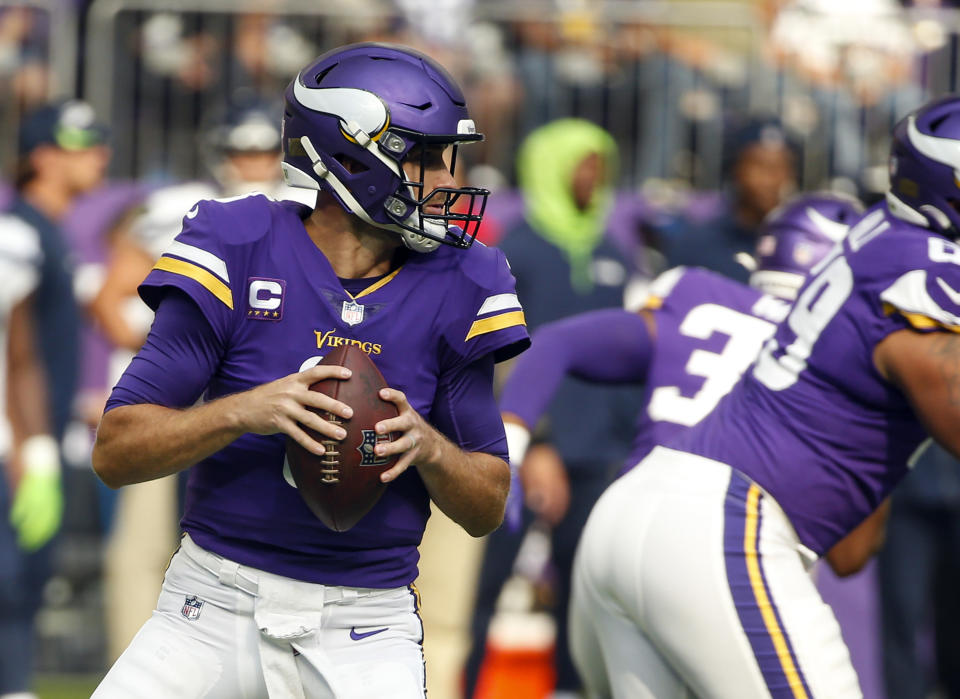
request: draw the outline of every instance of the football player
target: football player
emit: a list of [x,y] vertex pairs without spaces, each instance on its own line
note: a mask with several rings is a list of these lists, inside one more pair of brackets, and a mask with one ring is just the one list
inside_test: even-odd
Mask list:
[[[257,191],[273,198],[312,202],[316,192],[288,187],[281,181],[280,107],[240,91],[205,119],[198,144],[213,178],[169,185],[152,191],[125,224],[112,233],[104,282],[88,308],[114,347],[108,366],[108,386],[113,386],[146,339],[154,313],[140,300],[136,289],[179,232],[183,215],[202,199],[242,195]],[[179,478],[173,477],[152,480],[123,490],[118,499],[104,563],[105,596],[124,603],[113,603],[105,620],[108,633],[108,657],[115,661],[151,614],[177,532]]]
[[[657,444],[664,444],[708,414],[741,376],[786,314],[809,269],[844,236],[849,226],[864,210],[858,201],[840,194],[817,193],[801,195],[773,211],[764,223],[756,248],[749,287],[715,272],[699,267],[675,267],[663,273],[653,284],[640,312],[608,309],[584,313],[549,324],[534,333],[533,347],[521,357],[503,388],[500,405],[507,431],[511,464],[522,464],[531,432],[546,411],[563,377],[569,374],[585,381],[613,384],[634,383],[645,385],[644,408],[638,418],[633,449],[625,468],[633,467]],[[519,470],[527,503],[536,510],[549,510],[566,497],[560,490],[566,480],[538,469]]]
[[813,268],[790,312],[761,350],[756,363],[712,412],[666,447],[659,446],[604,494],[591,515],[578,552],[574,584],[578,662],[592,694],[622,697],[695,695],[702,697],[861,697],[859,683],[832,612],[819,595],[806,569],[879,506],[903,476],[928,434],[960,456],[960,380],[957,373],[960,338],[960,247],[953,241],[960,229],[960,96],[947,96],[919,108],[895,127],[891,157],[891,185],[885,199],[854,224],[846,238]]
[[[424,697],[422,630],[412,583],[430,500],[474,537],[485,535],[502,521],[509,480],[504,432],[492,391],[493,365],[522,351],[529,343],[512,276],[500,251],[472,244],[488,191],[456,186],[453,176],[458,146],[480,140],[459,88],[441,66],[413,49],[381,44],[357,44],[330,51],[302,70],[286,90],[283,123],[283,168],[288,184],[319,192],[314,209],[257,195],[198,203],[184,218],[183,229],[139,289],[157,315],[148,339],[113,392],[99,429],[93,457],[96,473],[113,488],[190,469],[181,545],[167,572],[156,611],[106,677],[94,696]],[[390,386],[379,395],[397,406],[400,416],[377,423],[378,433],[398,432],[398,440],[376,446],[377,455],[400,458],[381,478],[388,488],[374,508],[352,530],[338,533],[324,527],[284,477],[284,443],[288,437],[318,456],[325,450],[304,428],[336,441],[343,431],[314,410],[349,419],[352,408],[308,387],[321,379],[348,378],[343,367],[315,365],[327,351],[348,340],[366,349]],[[460,214],[450,210],[458,198],[469,203]]]

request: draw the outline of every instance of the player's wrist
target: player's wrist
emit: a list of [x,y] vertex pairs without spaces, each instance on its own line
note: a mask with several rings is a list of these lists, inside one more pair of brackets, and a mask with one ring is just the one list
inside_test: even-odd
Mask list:
[[36,434],[25,439],[20,448],[20,455],[23,466],[24,476],[52,477],[60,474],[60,462],[59,449],[56,441],[50,434]]
[[524,426],[514,422],[505,422],[504,424],[510,464],[512,469],[517,469],[523,461],[531,440],[531,432]]

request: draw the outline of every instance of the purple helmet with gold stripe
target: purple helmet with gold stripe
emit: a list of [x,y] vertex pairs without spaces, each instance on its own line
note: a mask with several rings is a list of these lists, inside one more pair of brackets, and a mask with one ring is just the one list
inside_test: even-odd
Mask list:
[[[435,60],[404,46],[373,43],[363,43],[337,48],[319,57],[296,76],[286,90],[283,123],[283,168],[286,181],[292,186],[329,191],[345,209],[369,224],[400,234],[408,247],[424,253],[443,243],[466,248],[473,242],[489,191],[478,188],[453,187],[424,192],[424,173],[428,151],[449,145],[449,169],[455,171],[457,145],[482,140],[468,113],[463,94],[451,76]],[[444,213],[425,215],[422,206],[439,192],[445,196]],[[408,177],[402,165],[413,152],[419,156],[420,177]]]

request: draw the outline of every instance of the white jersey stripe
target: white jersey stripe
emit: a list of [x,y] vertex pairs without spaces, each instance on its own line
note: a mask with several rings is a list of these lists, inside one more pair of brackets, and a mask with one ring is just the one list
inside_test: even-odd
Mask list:
[[178,241],[174,241],[168,247],[164,253],[166,255],[173,255],[203,267],[217,276],[228,284],[230,283],[226,264],[222,259],[211,253],[198,247],[194,246]]
[[501,311],[509,309],[520,309],[522,307],[516,294],[498,294],[487,298],[481,306],[477,314],[479,316],[489,313]]

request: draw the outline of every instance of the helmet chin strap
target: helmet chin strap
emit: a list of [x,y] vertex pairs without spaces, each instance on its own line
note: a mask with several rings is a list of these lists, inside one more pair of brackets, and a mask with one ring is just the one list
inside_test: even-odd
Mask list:
[[[314,171],[318,177],[328,184],[353,213],[366,223],[373,226],[399,234],[405,246],[417,252],[425,253],[434,251],[439,247],[440,242],[407,230],[400,226],[389,224],[384,224],[374,221],[357,201],[349,190],[323,163],[318,152],[307,137],[303,135],[300,139],[302,147],[310,159]],[[434,233],[434,227],[438,225],[436,221],[424,220],[424,228]],[[406,220],[412,225],[419,212],[415,210]],[[440,223],[441,235],[446,235],[446,228]]]

